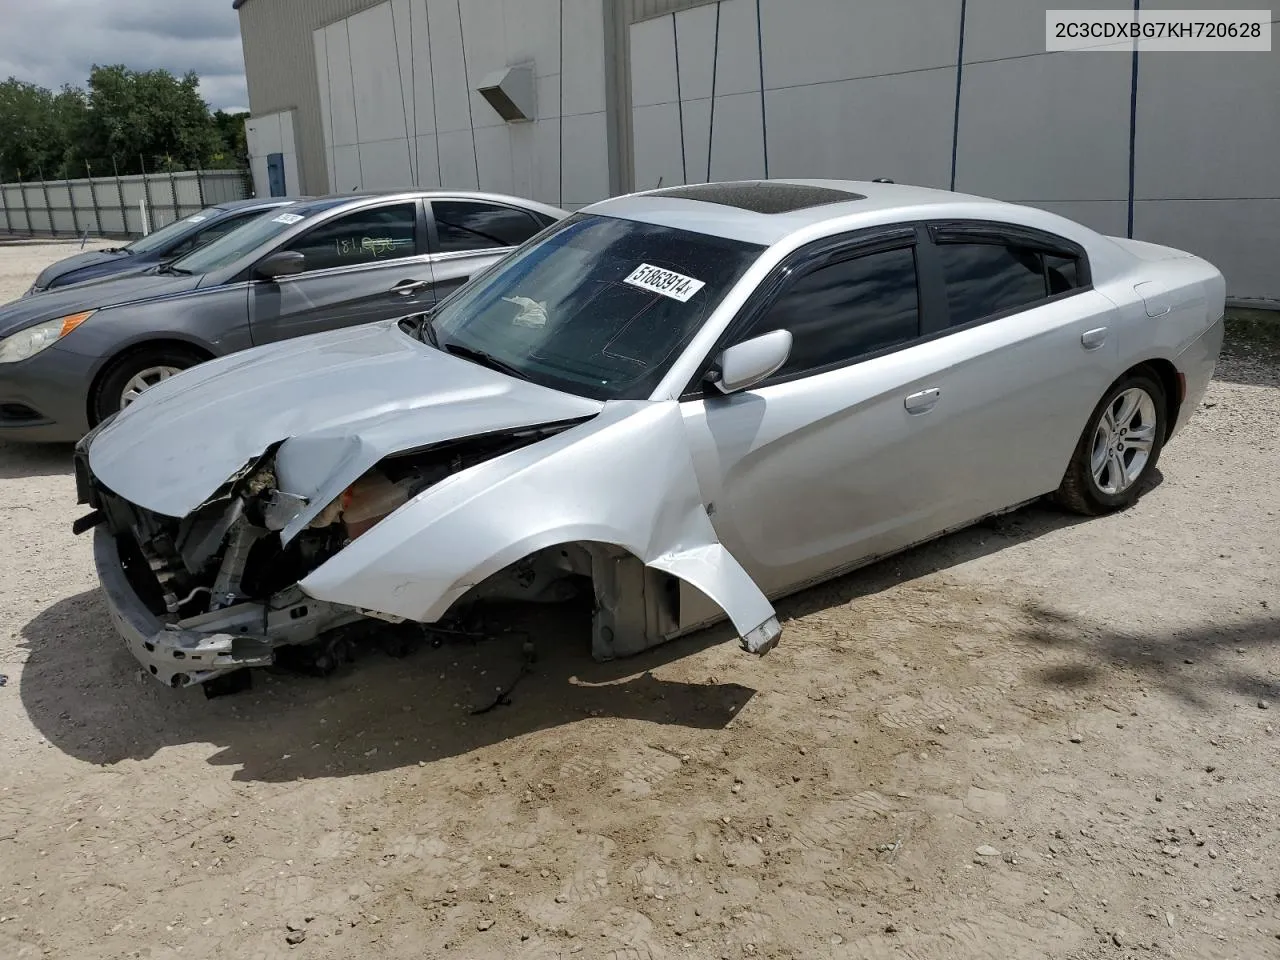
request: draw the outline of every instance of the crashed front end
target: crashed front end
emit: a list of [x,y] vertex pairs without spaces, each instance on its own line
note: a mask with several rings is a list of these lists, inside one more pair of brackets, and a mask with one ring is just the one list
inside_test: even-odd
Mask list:
[[[183,517],[150,509],[112,489],[101,474],[111,470],[123,487],[145,488],[153,506],[164,501],[165,489],[109,435],[89,434],[78,447],[75,460],[78,495],[93,511],[76,523],[76,533],[94,528],[97,571],[118,629],[147,672],[174,688],[199,683],[245,668],[271,665],[281,647],[318,643],[362,621],[435,624],[464,604],[481,600],[566,600],[587,582],[594,593],[592,654],[602,660],[634,654],[708,623],[681,609],[682,583],[709,599],[733,622],[744,650],[762,655],[776,644],[781,630],[770,602],[716,537],[698,487],[676,403],[617,402],[590,416],[403,445],[372,442],[370,436],[335,432],[276,441],[251,458]],[[94,471],[91,449],[105,465]]]
[[520,431],[458,443],[445,443],[416,455],[389,459],[360,476],[320,511],[308,511],[309,498],[281,490],[275,467],[278,443],[226,480],[208,500],[180,519],[146,509],[114,493],[93,474],[87,452],[98,430],[85,437],[75,449],[77,500],[93,509],[74,526],[77,534],[93,527],[95,567],[115,625],[133,654],[153,677],[172,687],[194,685],[243,668],[272,665],[279,647],[318,643],[346,626],[372,619],[399,623],[403,618],[308,596],[298,583],[386,516],[441,479],[483,460],[548,436],[561,427]]

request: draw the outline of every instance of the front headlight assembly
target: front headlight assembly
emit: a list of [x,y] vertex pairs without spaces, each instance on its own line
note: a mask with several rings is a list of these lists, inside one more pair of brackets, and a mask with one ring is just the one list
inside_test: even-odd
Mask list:
[[25,360],[43,350],[71,332],[96,312],[94,309],[39,323],[10,335],[0,340],[0,363],[10,363]]

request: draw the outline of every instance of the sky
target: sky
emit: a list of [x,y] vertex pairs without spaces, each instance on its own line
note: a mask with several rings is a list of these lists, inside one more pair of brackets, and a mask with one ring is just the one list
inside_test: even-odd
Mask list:
[[178,76],[194,69],[201,78],[201,93],[212,109],[248,109],[237,11],[232,10],[232,0],[0,0],[0,81],[11,76],[56,90],[64,84],[85,87],[91,66],[121,63],[134,70],[164,68]]

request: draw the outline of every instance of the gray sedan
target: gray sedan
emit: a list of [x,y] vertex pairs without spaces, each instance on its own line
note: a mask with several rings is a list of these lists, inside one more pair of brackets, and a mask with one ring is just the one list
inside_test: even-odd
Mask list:
[[146,271],[37,294],[0,308],[0,440],[73,441],[156,383],[204,361],[253,346],[426,310],[512,249],[567,214],[558,208],[502,195],[414,190],[392,194],[331,197],[304,201],[262,215],[188,255]]

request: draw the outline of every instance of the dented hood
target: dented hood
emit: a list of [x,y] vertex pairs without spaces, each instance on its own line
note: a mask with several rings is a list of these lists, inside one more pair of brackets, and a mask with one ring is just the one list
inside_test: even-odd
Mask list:
[[147,509],[173,517],[184,517],[210,497],[226,480],[277,442],[284,441],[276,457],[280,487],[312,500],[308,513],[322,509],[344,486],[387,455],[457,438],[592,416],[601,410],[602,403],[528,383],[442,352],[416,340],[389,321],[325,333],[242,352],[211,361],[151,388],[91,439],[88,455],[95,476],[115,493]]

